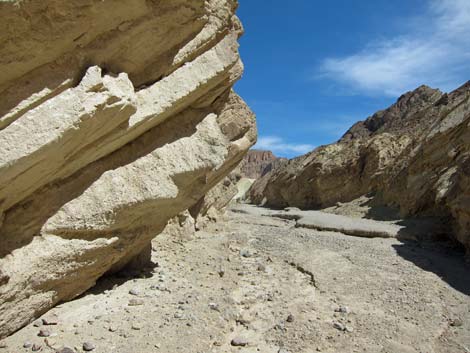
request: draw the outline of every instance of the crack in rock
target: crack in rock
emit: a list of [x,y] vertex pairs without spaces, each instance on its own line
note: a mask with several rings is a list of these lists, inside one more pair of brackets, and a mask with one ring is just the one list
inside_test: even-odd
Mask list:
[[292,261],[288,261],[286,260],[285,262],[294,268],[301,273],[308,276],[310,280],[309,279],[309,284],[311,285],[317,289],[319,289],[316,282],[315,275],[310,271],[304,268],[303,266]]

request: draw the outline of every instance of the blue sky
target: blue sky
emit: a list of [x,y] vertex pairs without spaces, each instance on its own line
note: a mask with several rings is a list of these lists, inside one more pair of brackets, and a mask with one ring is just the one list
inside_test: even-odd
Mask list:
[[241,55],[246,67],[244,77],[236,86],[237,91],[257,114],[259,131],[259,140],[256,148],[270,149],[279,156],[291,157],[305,153],[317,146],[335,141],[355,122],[366,118],[376,111],[388,107],[403,93],[424,84],[446,91],[452,90],[470,79],[470,0],[331,0],[327,1],[305,0],[280,1],[240,0],[238,14],[244,25],[246,33],[241,40]]

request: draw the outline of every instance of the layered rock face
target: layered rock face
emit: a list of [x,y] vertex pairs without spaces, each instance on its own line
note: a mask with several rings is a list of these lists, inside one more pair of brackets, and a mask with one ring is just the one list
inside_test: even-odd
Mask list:
[[279,164],[286,159],[276,157],[271,151],[257,150],[250,150],[247,154],[242,161],[240,165],[240,171],[243,177],[251,179],[257,179],[263,176],[269,172]]
[[21,327],[59,302],[72,299],[92,286],[99,277],[108,272],[119,270],[148,249],[152,238],[161,232],[171,218],[196,204],[237,165],[256,140],[256,128],[253,114],[231,88],[244,70],[239,57],[237,40],[243,29],[235,13],[237,0],[117,1],[111,4],[101,1],[8,1],[0,3],[1,24],[0,51],[0,90],[2,98],[0,102],[0,338]]
[[366,120],[356,124],[336,143],[318,148],[310,153],[292,160],[258,180],[250,191],[252,201],[275,207],[294,206],[304,208],[319,208],[331,206],[338,202],[346,202],[368,193],[375,193],[386,202],[400,207],[404,215],[424,215],[437,216],[449,219],[454,227],[454,232],[458,240],[470,250],[469,214],[470,210],[469,177],[470,139],[470,83],[449,94],[423,86],[400,97],[396,103],[386,110],[378,112]]
[[250,150],[244,158],[240,165],[241,171],[244,177],[252,179],[256,179],[260,177],[267,165],[268,165],[277,158],[274,155],[271,151],[254,150]]

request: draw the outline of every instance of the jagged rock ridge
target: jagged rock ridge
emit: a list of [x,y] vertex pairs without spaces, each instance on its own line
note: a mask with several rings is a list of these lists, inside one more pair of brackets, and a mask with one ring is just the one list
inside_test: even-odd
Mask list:
[[247,154],[242,161],[240,165],[240,171],[243,177],[251,179],[257,179],[263,176],[269,172],[279,164],[286,160],[285,158],[279,158],[274,155],[271,151],[259,150],[250,150]]
[[402,96],[389,108],[376,114],[364,121],[356,123],[337,143],[320,147],[305,155],[292,160],[258,180],[250,191],[252,201],[274,207],[296,206],[307,209],[329,207],[338,202],[346,202],[369,193],[375,193],[385,204],[399,206],[403,215],[423,215],[444,218],[454,230],[448,230],[470,251],[470,207],[470,172],[470,82],[448,94],[423,86]]
[[257,140],[254,116],[242,100],[232,90],[233,83],[240,78],[243,68],[239,57],[237,40],[243,31],[235,12],[238,2],[234,0],[120,1],[116,3],[48,0],[40,2],[9,1],[0,3],[1,24],[0,51],[0,91],[2,96],[0,110],[0,338],[21,327],[59,302],[72,299],[92,286],[105,273],[118,270],[148,252],[151,240],[163,230],[168,220],[197,203],[240,162],[246,152]]

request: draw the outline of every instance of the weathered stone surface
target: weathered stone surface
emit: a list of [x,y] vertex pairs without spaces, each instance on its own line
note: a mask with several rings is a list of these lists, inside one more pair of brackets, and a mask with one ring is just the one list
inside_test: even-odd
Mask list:
[[344,216],[315,211],[289,210],[286,212],[273,213],[272,216],[287,219],[296,219],[296,227],[300,227],[324,231],[332,231],[354,236],[372,238],[376,237],[385,238],[392,238],[397,237],[404,228],[403,226],[365,219],[356,219]]
[[263,176],[273,169],[277,165],[287,159],[276,157],[271,151],[257,150],[250,150],[242,161],[240,165],[240,170],[243,177],[250,179],[257,179]]
[[1,23],[0,60],[2,68],[0,75],[0,219],[0,338],[21,327],[59,302],[72,299],[92,286],[101,275],[124,267],[148,251],[151,240],[163,230],[169,219],[194,206],[238,164],[256,140],[254,116],[242,100],[230,89],[244,70],[239,57],[237,40],[242,32],[241,24],[234,14],[237,4],[235,0],[120,1],[110,6],[105,2],[58,1],[50,0],[41,2],[0,2],[0,14],[9,20]]
[[449,233],[453,232],[456,238],[470,250],[470,206],[469,180],[470,142],[470,84],[467,84],[448,94],[423,86],[400,97],[396,103],[386,110],[378,112],[366,120],[355,124],[337,143],[320,147],[310,153],[292,160],[256,181],[250,191],[252,202],[275,207],[323,208],[334,205],[338,202],[347,202],[369,193],[374,193],[388,205],[399,206],[404,216],[423,215],[449,219],[454,231],[448,228]]

